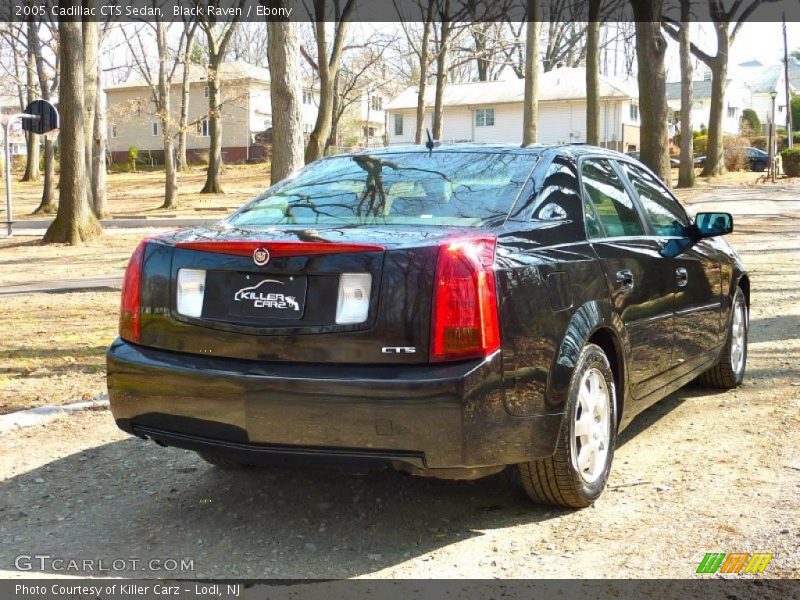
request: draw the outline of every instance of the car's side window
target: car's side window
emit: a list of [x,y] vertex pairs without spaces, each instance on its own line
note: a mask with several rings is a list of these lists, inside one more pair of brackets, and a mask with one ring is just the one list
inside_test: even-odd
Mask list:
[[[584,202],[594,209],[593,213],[585,210],[587,234],[590,238],[597,237],[641,236],[645,234],[638,212],[609,159],[598,159],[581,160],[581,177],[585,193]],[[594,214],[604,233],[597,232],[600,228],[595,221]]]
[[580,195],[577,174],[573,164],[557,156],[549,166],[536,200],[531,219],[548,221],[565,220],[570,218],[577,219],[581,218],[575,213],[579,210],[580,202]]
[[684,236],[689,223],[688,217],[679,204],[664,187],[659,180],[647,171],[629,163],[623,163],[624,172],[629,179],[643,207],[656,235],[663,236]]

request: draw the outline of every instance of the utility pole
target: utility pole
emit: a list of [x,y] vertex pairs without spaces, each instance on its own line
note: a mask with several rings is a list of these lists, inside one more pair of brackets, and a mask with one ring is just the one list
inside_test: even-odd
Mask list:
[[784,11],[782,16],[783,22],[783,34],[784,56],[784,66],[786,114],[787,147],[791,148],[793,145],[793,129],[791,105],[791,97],[789,83],[789,75],[787,31],[785,12]]

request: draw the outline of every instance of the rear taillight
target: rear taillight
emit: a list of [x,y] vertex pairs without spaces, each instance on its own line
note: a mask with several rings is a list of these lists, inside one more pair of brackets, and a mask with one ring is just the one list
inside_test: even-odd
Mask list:
[[126,269],[122,285],[119,336],[129,342],[140,343],[140,293],[142,268],[147,241],[143,240],[139,244],[130,259]]
[[434,362],[486,356],[500,348],[500,338],[494,267],[496,241],[492,236],[445,243],[439,250],[434,289],[432,316],[430,360]]

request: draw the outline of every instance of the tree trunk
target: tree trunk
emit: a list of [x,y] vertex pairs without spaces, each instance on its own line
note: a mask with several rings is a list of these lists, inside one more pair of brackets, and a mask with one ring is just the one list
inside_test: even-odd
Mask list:
[[426,90],[428,73],[429,51],[430,35],[433,19],[433,11],[435,0],[428,0],[428,5],[426,19],[424,24],[419,59],[420,74],[417,101],[415,131],[415,144],[421,144],[423,140],[423,136],[425,105],[425,94]]
[[[39,136],[27,131],[26,138],[27,153],[26,162],[26,168],[22,181],[28,181],[37,182],[40,178],[40,160],[39,147],[40,141]],[[28,41],[27,56],[27,102],[29,103],[36,99],[36,90],[37,86],[35,77],[36,69],[34,50],[31,42],[36,37],[34,31],[37,26],[33,17],[28,18],[28,33],[27,37]]]
[[522,147],[537,143],[538,129],[538,81],[540,52],[539,47],[539,40],[540,24],[538,10],[538,0],[527,0],[527,12],[528,16],[526,38],[525,71],[525,84],[523,116]]
[[631,1],[635,20],[638,73],[639,100],[641,121],[640,136],[642,162],[651,168],[667,185],[671,186],[670,166],[669,162],[667,121],[668,109],[666,98],[666,81],[664,60],[667,44],[661,31],[662,1],[658,0],[650,2]]
[[273,114],[273,126],[271,168],[270,176],[272,185],[285,178],[303,166],[304,162],[304,138],[302,130],[302,93],[298,27],[296,23],[288,22],[271,21],[269,25],[268,48],[268,58],[271,81],[270,95]]
[[[46,243],[66,243],[77,245],[102,233],[102,228],[93,213],[89,202],[86,167],[85,103],[84,84],[85,80],[84,63],[84,48],[81,21],[58,20],[60,60],[60,91],[59,95],[63,134],[61,138],[60,151],[59,207],[57,215],[45,234],[44,239]],[[60,6],[70,8],[77,12],[80,0],[61,1]]]
[[724,96],[727,83],[727,61],[729,49],[728,23],[724,22],[713,23],[717,36],[718,52],[709,65],[712,75],[710,107],[706,161],[702,172],[702,176],[714,176],[723,174],[726,170],[723,151],[723,124]]
[[[93,160],[92,155],[94,144],[94,131],[96,99],[98,83],[99,22],[84,20],[82,24],[84,49],[84,73],[85,81],[84,85],[85,133],[86,175],[91,181]],[[94,0],[83,0],[84,7],[90,7],[94,6]],[[94,204],[92,197],[93,191],[90,186],[90,201]]]
[[592,145],[600,145],[600,102],[599,79],[600,60],[599,53],[600,19],[600,0],[589,0],[589,21],[587,27],[586,68],[586,82],[587,102],[586,143]]
[[690,0],[681,0],[681,24],[679,45],[681,77],[681,127],[680,159],[678,187],[684,188],[695,186],[695,177],[693,147],[693,134],[691,119],[691,111],[693,100],[693,86],[692,81],[693,71],[690,48]]
[[324,154],[325,144],[329,136],[333,117],[333,93],[334,81],[340,67],[341,56],[350,18],[354,8],[355,0],[348,0],[342,10],[338,21],[334,21],[333,47],[328,57],[328,44],[326,34],[326,8],[329,3],[324,0],[314,0],[314,7],[315,19],[314,28],[317,50],[317,66],[320,78],[320,101],[316,123],[309,137],[308,144],[305,150],[305,162],[309,163],[321,158]]
[[[91,183],[92,189],[91,197],[94,213],[98,219],[110,218],[108,204],[106,180],[107,172],[107,117],[105,92],[99,89],[96,95],[96,102],[92,159]],[[99,64],[98,66],[98,78],[99,76]]]
[[[44,147],[44,180],[41,200],[39,205],[33,214],[53,214],[57,212],[57,205],[55,201],[55,141],[45,138]],[[34,27],[29,33],[29,39],[34,51],[39,86],[42,99],[49,101],[51,96],[51,90],[45,70],[45,66],[38,34],[38,27]]]
[[209,130],[210,135],[209,158],[206,181],[200,193],[224,193],[221,184],[222,154],[222,125],[220,99],[220,85],[218,69],[220,60],[209,65],[208,70],[209,104]]
[[339,118],[341,117],[341,109],[340,104],[342,100],[340,97],[339,82],[340,84],[340,72],[337,71],[334,81],[332,95],[332,101],[331,114],[332,114],[330,131],[326,140],[325,146],[323,154],[328,154],[331,146],[336,146],[336,140],[338,133]]
[[157,106],[161,123],[161,129],[163,144],[165,175],[165,190],[164,201],[161,208],[166,209],[175,209],[178,204],[177,192],[178,188],[175,165],[174,144],[172,128],[171,105],[171,81],[169,75],[170,67],[167,62],[169,52],[166,27],[159,19],[156,23],[156,33],[158,53],[158,63]]
[[436,59],[437,65],[435,97],[434,105],[433,124],[433,138],[437,140],[442,140],[443,134],[443,98],[447,80],[447,55],[450,31],[451,25],[449,12],[450,8],[450,0],[442,0],[441,27],[438,51]]
[[179,121],[177,157],[177,170],[183,173],[187,168],[187,154],[186,150],[187,142],[188,117],[190,97],[190,70],[189,65],[196,24],[190,26],[186,23],[185,27],[190,27],[186,35],[186,39],[182,57],[183,67],[181,94],[181,103]]

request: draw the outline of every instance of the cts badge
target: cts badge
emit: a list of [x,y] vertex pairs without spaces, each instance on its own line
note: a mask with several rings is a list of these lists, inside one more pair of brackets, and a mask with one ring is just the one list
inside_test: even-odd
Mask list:
[[266,265],[270,261],[270,256],[269,251],[265,248],[260,247],[255,249],[253,253],[253,257],[254,263],[258,266],[262,266]]
[[382,347],[382,353],[387,354],[402,354],[400,353],[411,354],[416,353],[416,347]]

